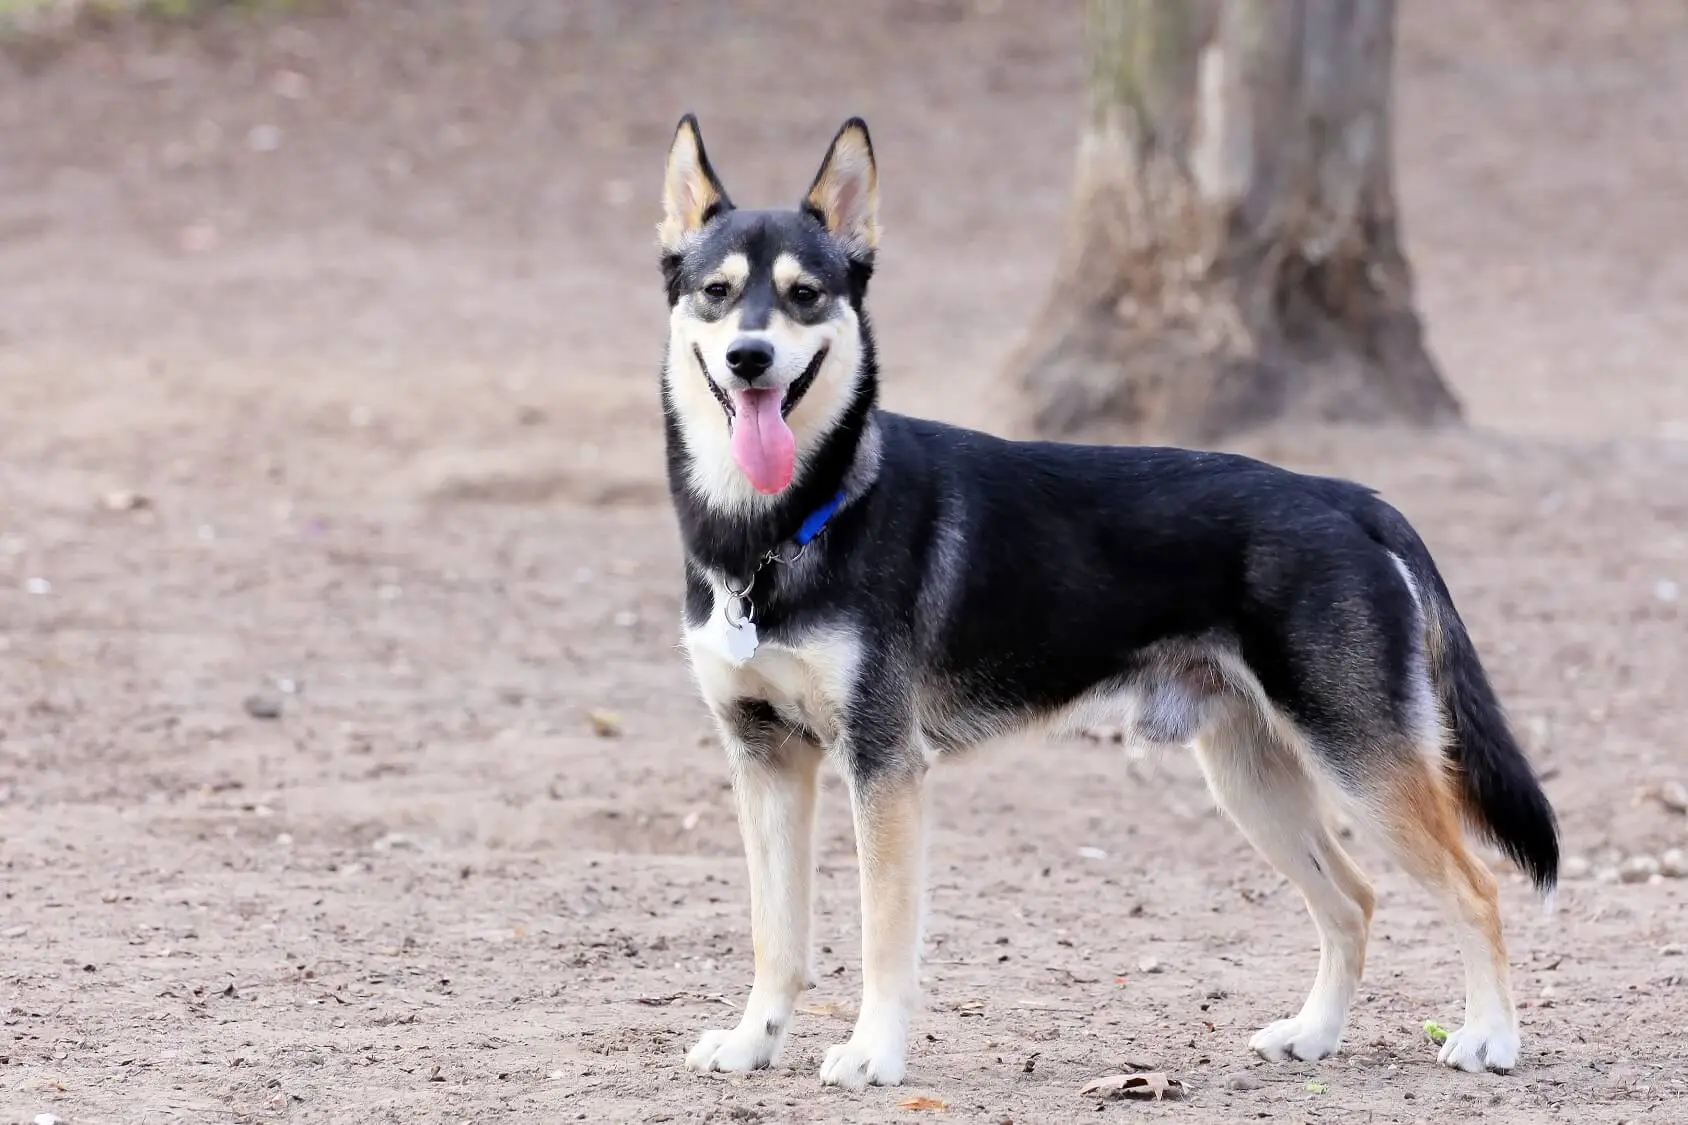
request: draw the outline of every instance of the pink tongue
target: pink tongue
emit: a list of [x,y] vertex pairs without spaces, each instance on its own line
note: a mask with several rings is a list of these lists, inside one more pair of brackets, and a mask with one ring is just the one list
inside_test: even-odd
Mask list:
[[794,471],[795,449],[794,436],[782,416],[783,389],[751,389],[733,391],[735,414],[732,430],[731,443],[735,460],[757,490],[765,494],[776,494],[790,485]]

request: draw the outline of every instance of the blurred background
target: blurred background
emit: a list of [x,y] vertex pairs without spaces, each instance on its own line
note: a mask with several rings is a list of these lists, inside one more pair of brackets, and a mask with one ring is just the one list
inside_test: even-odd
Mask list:
[[[677,651],[679,556],[663,481],[656,387],[666,325],[653,244],[664,152],[679,114],[697,111],[714,165],[740,205],[794,204],[842,118],[865,115],[879,156],[885,237],[871,299],[890,406],[1014,432],[1024,409],[1005,364],[1043,307],[1057,265],[1084,103],[1083,6],[1037,0],[864,0],[840,6],[736,0],[411,0],[133,6],[0,0],[0,850],[7,878],[0,971],[15,1042],[0,1078],[0,1108],[73,1120],[269,1120],[355,1106],[375,1120],[554,1120],[565,1103],[603,1120],[831,1120],[810,1089],[821,1050],[847,1030],[856,973],[853,853],[836,801],[826,819],[820,994],[776,1074],[731,1087],[676,1074],[683,1049],[749,981],[748,916],[724,770]],[[1402,3],[1394,79],[1398,204],[1430,347],[1470,424],[1446,430],[1273,427],[1231,444],[1285,463],[1374,482],[1424,530],[1561,811],[1572,861],[1558,921],[1539,920],[1521,880],[1506,884],[1532,1070],[1494,1093],[1491,1121],[1543,1121],[1567,1085],[1593,1091],[1581,1121],[1610,1121],[1681,1095],[1683,890],[1688,452],[1688,6],[1675,0]],[[1070,1106],[1081,1080],[1136,1056],[1206,1084],[1192,1121],[1294,1109],[1312,1069],[1247,1072],[1247,1033],[1298,1004],[1315,962],[1300,904],[1212,811],[1190,763],[1132,759],[1105,739],[1055,746],[1012,744],[941,775],[928,976],[931,1033],[910,1073],[971,1121]],[[1401,1120],[1469,1096],[1453,1075],[1394,1081],[1426,1017],[1457,1024],[1458,980],[1429,902],[1360,843],[1385,895],[1369,993],[1321,1104]],[[894,1116],[897,1093],[856,1105]]]

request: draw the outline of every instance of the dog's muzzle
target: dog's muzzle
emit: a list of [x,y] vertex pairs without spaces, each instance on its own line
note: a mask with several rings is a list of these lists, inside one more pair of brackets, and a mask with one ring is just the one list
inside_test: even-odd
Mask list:
[[[798,378],[787,387],[781,405],[781,417],[788,417],[814,384],[829,353],[829,346],[823,346],[815,354]],[[730,426],[737,413],[730,395],[713,377],[698,345],[694,344],[692,349],[699,369],[706,381],[712,394],[722,409]]]

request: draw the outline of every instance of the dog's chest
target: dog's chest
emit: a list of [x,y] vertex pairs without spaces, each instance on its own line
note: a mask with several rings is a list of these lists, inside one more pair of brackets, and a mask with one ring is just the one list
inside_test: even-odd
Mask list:
[[787,720],[801,725],[829,744],[836,739],[858,666],[860,646],[853,634],[838,629],[816,630],[793,642],[764,640],[747,660],[731,658],[726,632],[731,628],[718,610],[702,627],[685,631],[685,644],[702,693],[712,708],[720,709],[736,702],[754,700],[768,703]]

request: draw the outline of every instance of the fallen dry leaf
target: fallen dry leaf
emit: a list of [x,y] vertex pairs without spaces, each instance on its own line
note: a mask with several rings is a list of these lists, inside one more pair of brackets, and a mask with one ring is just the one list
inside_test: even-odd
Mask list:
[[831,1002],[818,1002],[810,1004],[799,1004],[796,1008],[797,1012],[805,1015],[831,1017],[842,1015],[842,1010],[838,1004]]
[[139,511],[151,507],[151,500],[142,494],[127,490],[115,490],[104,495],[101,502],[105,508],[112,511]]
[[1180,1080],[1172,1078],[1161,1072],[1110,1075],[1090,1081],[1079,1091],[1081,1095],[1091,1095],[1105,1098],[1132,1097],[1152,1097],[1159,1102],[1169,1095],[1176,1098],[1183,1096],[1184,1088]]
[[898,1104],[900,1108],[919,1111],[946,1111],[949,1107],[949,1103],[943,1099],[930,1096],[921,1095],[905,1099]]
[[604,738],[618,737],[622,731],[622,721],[620,716],[612,712],[601,710],[594,710],[589,713],[588,718],[594,735]]

